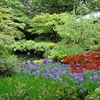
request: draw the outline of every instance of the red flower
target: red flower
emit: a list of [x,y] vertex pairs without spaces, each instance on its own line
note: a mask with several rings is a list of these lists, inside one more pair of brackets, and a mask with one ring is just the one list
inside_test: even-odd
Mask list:
[[[69,71],[72,72],[83,73],[83,69],[94,70],[99,70],[100,68],[100,50],[97,51],[91,52],[90,52],[82,54],[77,55],[70,57],[67,58],[62,61],[64,63],[68,63],[72,68],[73,69]],[[82,68],[78,70],[78,69],[76,71],[75,66],[77,68]],[[77,65],[78,63],[78,67]]]

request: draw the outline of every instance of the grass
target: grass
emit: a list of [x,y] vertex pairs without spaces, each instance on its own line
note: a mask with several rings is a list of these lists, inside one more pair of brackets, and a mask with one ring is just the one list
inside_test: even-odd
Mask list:
[[[7,100],[11,99],[9,100],[15,100],[14,98],[16,98],[16,100],[18,99],[19,97],[19,100],[25,100],[23,99],[27,100],[25,99],[30,100],[42,100],[43,97],[44,99],[45,100],[45,98],[46,98],[48,97],[44,97],[49,94],[49,98],[53,96],[53,94],[58,88],[59,87],[61,86],[59,82],[57,84],[57,82],[50,79],[46,80],[42,78],[37,77],[35,78],[29,76],[29,75],[24,74],[22,75],[13,75],[12,77],[8,78],[4,77],[6,78],[0,78],[0,96],[5,99]],[[56,85],[56,88],[53,87]]]

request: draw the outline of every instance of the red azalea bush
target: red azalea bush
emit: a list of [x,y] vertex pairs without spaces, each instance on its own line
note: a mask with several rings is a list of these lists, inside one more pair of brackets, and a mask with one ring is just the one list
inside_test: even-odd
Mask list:
[[84,70],[99,70],[100,68],[100,50],[96,51],[95,51],[82,54],[77,55],[70,57],[67,58],[62,61],[64,63],[68,63],[72,68],[73,69],[69,71],[72,73],[75,72],[79,73],[83,73]]

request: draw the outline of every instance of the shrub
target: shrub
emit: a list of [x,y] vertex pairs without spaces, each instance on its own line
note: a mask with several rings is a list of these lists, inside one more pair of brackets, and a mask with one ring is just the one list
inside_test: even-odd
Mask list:
[[6,8],[0,7],[0,16],[1,14],[0,19],[0,34],[7,35],[14,37],[16,39],[22,39],[20,38],[24,37],[24,35],[22,31],[20,30],[23,30],[25,26],[25,24],[23,23],[14,22],[12,18],[14,17],[12,11],[14,9],[8,8],[4,7]]
[[14,51],[18,51],[16,50],[23,52],[23,51],[27,51],[34,50],[36,52],[41,51],[45,52],[47,49],[51,49],[57,44],[50,42],[37,42],[30,40],[24,41],[26,40],[22,40],[17,42],[12,46]]
[[31,53],[36,54],[40,56],[41,55],[45,57],[48,57],[46,56],[46,52],[48,52],[48,51],[53,49],[56,45],[55,43],[49,42],[37,42],[30,40],[24,41],[26,40],[22,40],[17,42],[13,45],[12,46],[12,50],[13,48],[14,52],[21,51],[19,52],[24,52],[29,53],[27,52]]
[[13,44],[14,42],[15,44],[15,41],[13,37],[8,35],[0,34],[0,41],[4,43],[4,44],[8,46]]
[[18,68],[18,61],[16,57],[17,56],[11,55],[13,56],[9,55],[6,55],[8,56],[1,56],[0,61],[0,76],[4,76],[7,75],[7,76],[12,75],[12,74],[17,72]]
[[0,76],[8,75],[12,75],[11,74],[16,72],[17,67],[18,63],[17,61],[18,61],[16,57],[17,56],[11,55],[11,51],[9,50],[11,50],[8,46],[7,48],[7,44],[6,46],[2,41],[0,44]]
[[93,20],[95,19],[90,19],[88,20],[82,19],[82,21],[80,22],[75,21],[77,20],[76,16],[67,16],[67,18],[63,19],[62,20],[66,23],[62,25],[57,25],[55,29],[60,36],[67,44],[72,43],[78,44],[83,48],[86,50],[90,50],[92,46],[99,45],[100,41],[99,37],[100,33],[99,35],[100,31],[100,26],[99,28],[100,24],[98,22],[94,24],[93,25]]
[[74,55],[79,54],[85,51],[84,50],[84,49],[79,46],[80,45],[74,44],[66,44],[62,42],[63,43],[58,43],[56,47],[50,51],[50,53],[48,55],[49,58],[53,60],[59,60],[60,61],[66,57],[69,57]]
[[38,15],[34,17],[33,18],[30,24],[31,28],[27,30],[33,34],[45,34],[50,33],[52,34],[56,31],[54,29],[56,25],[61,24],[63,24],[61,20],[62,19],[66,17],[67,16],[69,15],[65,13],[61,13],[63,14],[46,14]]

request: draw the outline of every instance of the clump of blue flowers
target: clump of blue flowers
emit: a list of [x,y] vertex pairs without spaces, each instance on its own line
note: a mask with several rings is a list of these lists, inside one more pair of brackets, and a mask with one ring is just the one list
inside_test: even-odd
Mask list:
[[88,93],[92,92],[97,88],[100,86],[100,71],[90,70],[92,71],[88,70],[90,71],[86,70],[83,74],[77,73],[70,73],[69,70],[71,69],[69,65],[67,64],[63,64],[59,62],[53,62],[55,63],[50,62],[46,62],[45,60],[45,62],[39,65],[34,64],[32,65],[27,66],[23,66],[20,71],[21,72],[23,72],[33,77],[37,77],[47,79],[51,79],[55,81],[59,81],[60,83],[65,85],[67,87],[77,87],[77,91],[81,94],[84,93]]

